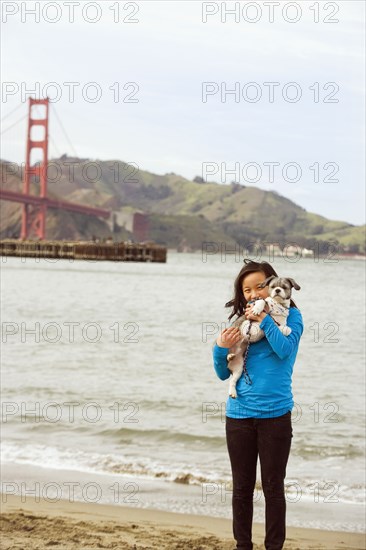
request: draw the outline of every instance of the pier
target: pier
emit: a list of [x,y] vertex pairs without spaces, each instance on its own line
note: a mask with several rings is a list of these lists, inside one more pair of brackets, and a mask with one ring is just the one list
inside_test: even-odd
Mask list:
[[0,241],[0,256],[9,256],[25,258],[46,258],[76,260],[103,261],[157,262],[162,263],[166,263],[167,253],[167,248],[152,242],[141,243],[123,242],[117,242],[103,243],[91,241],[58,241],[36,240],[5,239]]

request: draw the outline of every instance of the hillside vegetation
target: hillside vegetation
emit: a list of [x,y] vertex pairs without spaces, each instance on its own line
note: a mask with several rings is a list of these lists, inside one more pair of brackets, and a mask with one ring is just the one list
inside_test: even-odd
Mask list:
[[[95,161],[67,157],[60,159],[51,159],[52,167],[49,171],[48,193],[50,197],[83,204],[102,207],[117,212],[144,212],[150,215],[150,239],[170,247],[177,247],[183,242],[192,250],[200,249],[204,242],[225,242],[228,247],[237,243],[243,246],[255,242],[277,242],[281,247],[293,241],[301,246],[312,247],[317,241],[325,248],[330,241],[351,252],[365,253],[365,226],[355,226],[346,222],[331,220],[306,210],[275,191],[265,191],[253,186],[245,186],[237,183],[225,184],[188,180],[174,173],[157,175],[119,161]],[[133,239],[133,235],[124,227],[116,226],[112,235],[110,227],[104,220],[60,210],[49,210],[47,218],[47,239],[89,239],[94,235],[101,238],[111,235],[114,240]],[[20,236],[21,206],[15,203],[1,201],[0,237]],[[15,175],[7,163],[2,162],[2,187],[15,191],[22,189],[20,168]],[[37,182],[32,183],[32,193],[37,193]]]

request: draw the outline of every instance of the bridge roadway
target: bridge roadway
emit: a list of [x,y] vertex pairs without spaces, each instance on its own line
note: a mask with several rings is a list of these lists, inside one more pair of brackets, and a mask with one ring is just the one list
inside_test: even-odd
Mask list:
[[111,211],[99,208],[91,207],[85,205],[81,205],[47,197],[38,196],[1,189],[0,192],[0,199],[26,204],[39,205],[45,204],[47,208],[64,209],[83,214],[87,214],[104,218],[106,219],[110,217]]

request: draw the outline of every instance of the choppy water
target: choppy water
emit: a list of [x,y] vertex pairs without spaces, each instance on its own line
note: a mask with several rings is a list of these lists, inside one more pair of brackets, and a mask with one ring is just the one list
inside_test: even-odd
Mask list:
[[[156,479],[170,481],[173,494],[177,483],[193,485],[230,483],[231,475],[225,440],[225,404],[229,384],[219,380],[214,373],[211,356],[212,341],[227,321],[228,312],[222,305],[231,298],[234,279],[242,264],[233,256],[210,256],[205,263],[200,254],[180,254],[169,252],[167,264],[80,262],[3,258],[1,265],[2,301],[2,463],[23,465],[24,471],[31,466],[96,474],[128,475],[140,479]],[[360,505],[364,501],[365,315],[365,264],[361,261],[331,261],[306,259],[291,263],[278,258],[272,263],[279,274],[294,277],[303,289],[293,296],[303,315],[305,328],[294,370],[293,388],[296,405],[293,414],[294,437],[287,473],[289,495],[301,494],[304,503],[339,502],[346,506]],[[230,514],[229,504],[224,513]]]

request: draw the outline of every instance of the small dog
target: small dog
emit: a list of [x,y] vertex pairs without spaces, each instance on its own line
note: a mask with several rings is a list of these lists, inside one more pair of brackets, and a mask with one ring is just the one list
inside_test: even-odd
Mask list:
[[[261,285],[262,289],[269,284],[269,296],[265,299],[256,299],[253,308],[253,313],[258,316],[266,307],[266,312],[274,319],[283,335],[288,336],[291,332],[291,328],[286,325],[287,318],[289,313],[290,301],[292,289],[300,290],[300,286],[291,278],[283,278],[272,275],[265,280]],[[247,320],[244,315],[236,320],[232,326],[239,328],[243,336],[241,340],[230,349],[227,357],[228,363],[228,367],[232,374],[230,381],[229,392],[230,397],[237,398],[236,384],[243,372],[243,357],[249,342],[256,342],[264,337],[264,331],[260,329],[258,321]]]

